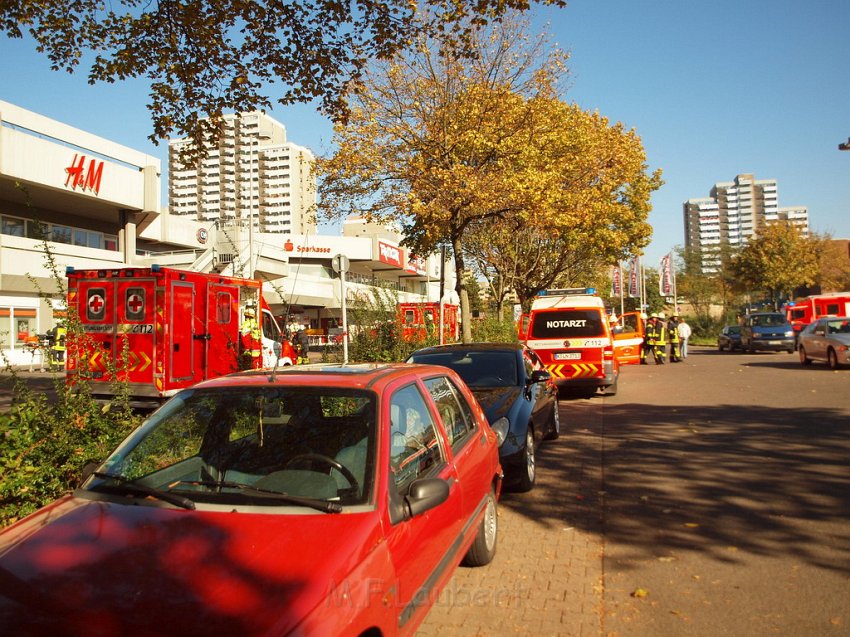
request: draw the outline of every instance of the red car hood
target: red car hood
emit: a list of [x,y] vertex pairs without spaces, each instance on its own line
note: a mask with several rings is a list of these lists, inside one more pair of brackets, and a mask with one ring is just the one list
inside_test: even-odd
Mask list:
[[380,541],[378,513],[334,514],[316,513],[276,514],[191,511],[81,499],[70,495],[4,531],[0,536],[0,624],[9,635],[196,635],[240,635],[286,634],[332,592]]

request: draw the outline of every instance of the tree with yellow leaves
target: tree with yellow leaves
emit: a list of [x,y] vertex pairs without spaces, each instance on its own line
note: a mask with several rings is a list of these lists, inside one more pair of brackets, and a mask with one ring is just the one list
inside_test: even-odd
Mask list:
[[792,223],[777,221],[767,223],[759,232],[757,236],[751,239],[732,260],[731,269],[740,284],[750,291],[764,292],[768,295],[776,309],[781,300],[790,298],[796,288],[814,283],[820,271],[820,250],[817,240],[805,237],[799,228]]
[[661,184],[659,174],[648,175],[640,139],[633,133],[559,99],[557,87],[566,70],[566,56],[557,49],[545,53],[546,36],[528,39],[524,23],[507,19],[492,28],[475,31],[478,53],[472,64],[444,42],[421,40],[414,55],[402,57],[368,74],[351,94],[349,123],[335,127],[336,153],[319,161],[321,211],[327,216],[361,214],[372,220],[401,222],[406,244],[417,254],[431,254],[443,243],[451,246],[457,277],[457,292],[461,302],[464,342],[471,339],[463,243],[471,229],[487,222],[515,229],[529,223],[613,254],[647,244],[650,231],[647,221],[650,193]]

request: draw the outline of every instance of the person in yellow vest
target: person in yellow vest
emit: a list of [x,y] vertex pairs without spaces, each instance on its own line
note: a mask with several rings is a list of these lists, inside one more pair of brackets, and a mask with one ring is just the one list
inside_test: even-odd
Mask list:
[[677,314],[672,314],[670,321],[665,324],[670,344],[669,358],[669,362],[680,362],[682,359],[680,348],[680,341],[678,329],[679,318]]
[[664,364],[667,352],[667,339],[666,318],[664,313],[658,313],[655,323],[655,330],[654,349],[653,353],[656,364]]
[[51,363],[64,364],[64,357],[66,349],[66,344],[67,330],[63,325],[59,324],[52,329],[52,338],[50,347],[51,351]]
[[309,338],[306,329],[306,325],[304,326],[298,325],[294,338],[294,343],[296,351],[298,354],[298,364],[304,364],[309,363]]
[[249,307],[244,310],[244,319],[240,327],[241,344],[240,369],[254,369],[262,367],[262,335],[256,317],[254,309]]

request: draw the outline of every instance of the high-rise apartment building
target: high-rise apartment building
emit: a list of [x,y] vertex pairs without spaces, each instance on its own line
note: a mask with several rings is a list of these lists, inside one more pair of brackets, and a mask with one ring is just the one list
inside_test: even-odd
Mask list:
[[180,151],[192,141],[184,139],[169,141],[169,213],[179,215],[187,215],[198,221],[221,221],[226,223],[253,222],[252,228],[258,232],[293,234],[312,234],[316,232],[315,215],[316,192],[315,177],[312,169],[314,157],[310,150],[287,141],[285,126],[263,113],[256,111],[225,116],[223,133],[216,146],[207,148],[206,156],[196,166],[186,167],[180,162]]
[[683,205],[686,248],[699,250],[702,256],[702,270],[706,273],[716,272],[720,265],[720,256],[723,245],[738,249],[759,232],[764,225],[773,221],[786,221],[797,225],[807,237],[809,231],[807,207],[779,207],[778,186],[776,179],[756,180],[752,174],[740,174],[731,182],[720,182],[715,184],[707,198],[688,199]]

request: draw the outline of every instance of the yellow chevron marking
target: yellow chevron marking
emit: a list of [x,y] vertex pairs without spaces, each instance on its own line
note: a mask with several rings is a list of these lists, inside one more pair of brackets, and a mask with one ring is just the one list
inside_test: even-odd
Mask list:
[[143,361],[141,367],[136,371],[141,372],[146,370],[150,366],[152,362],[151,358],[144,352],[141,352],[139,355],[140,359]]

